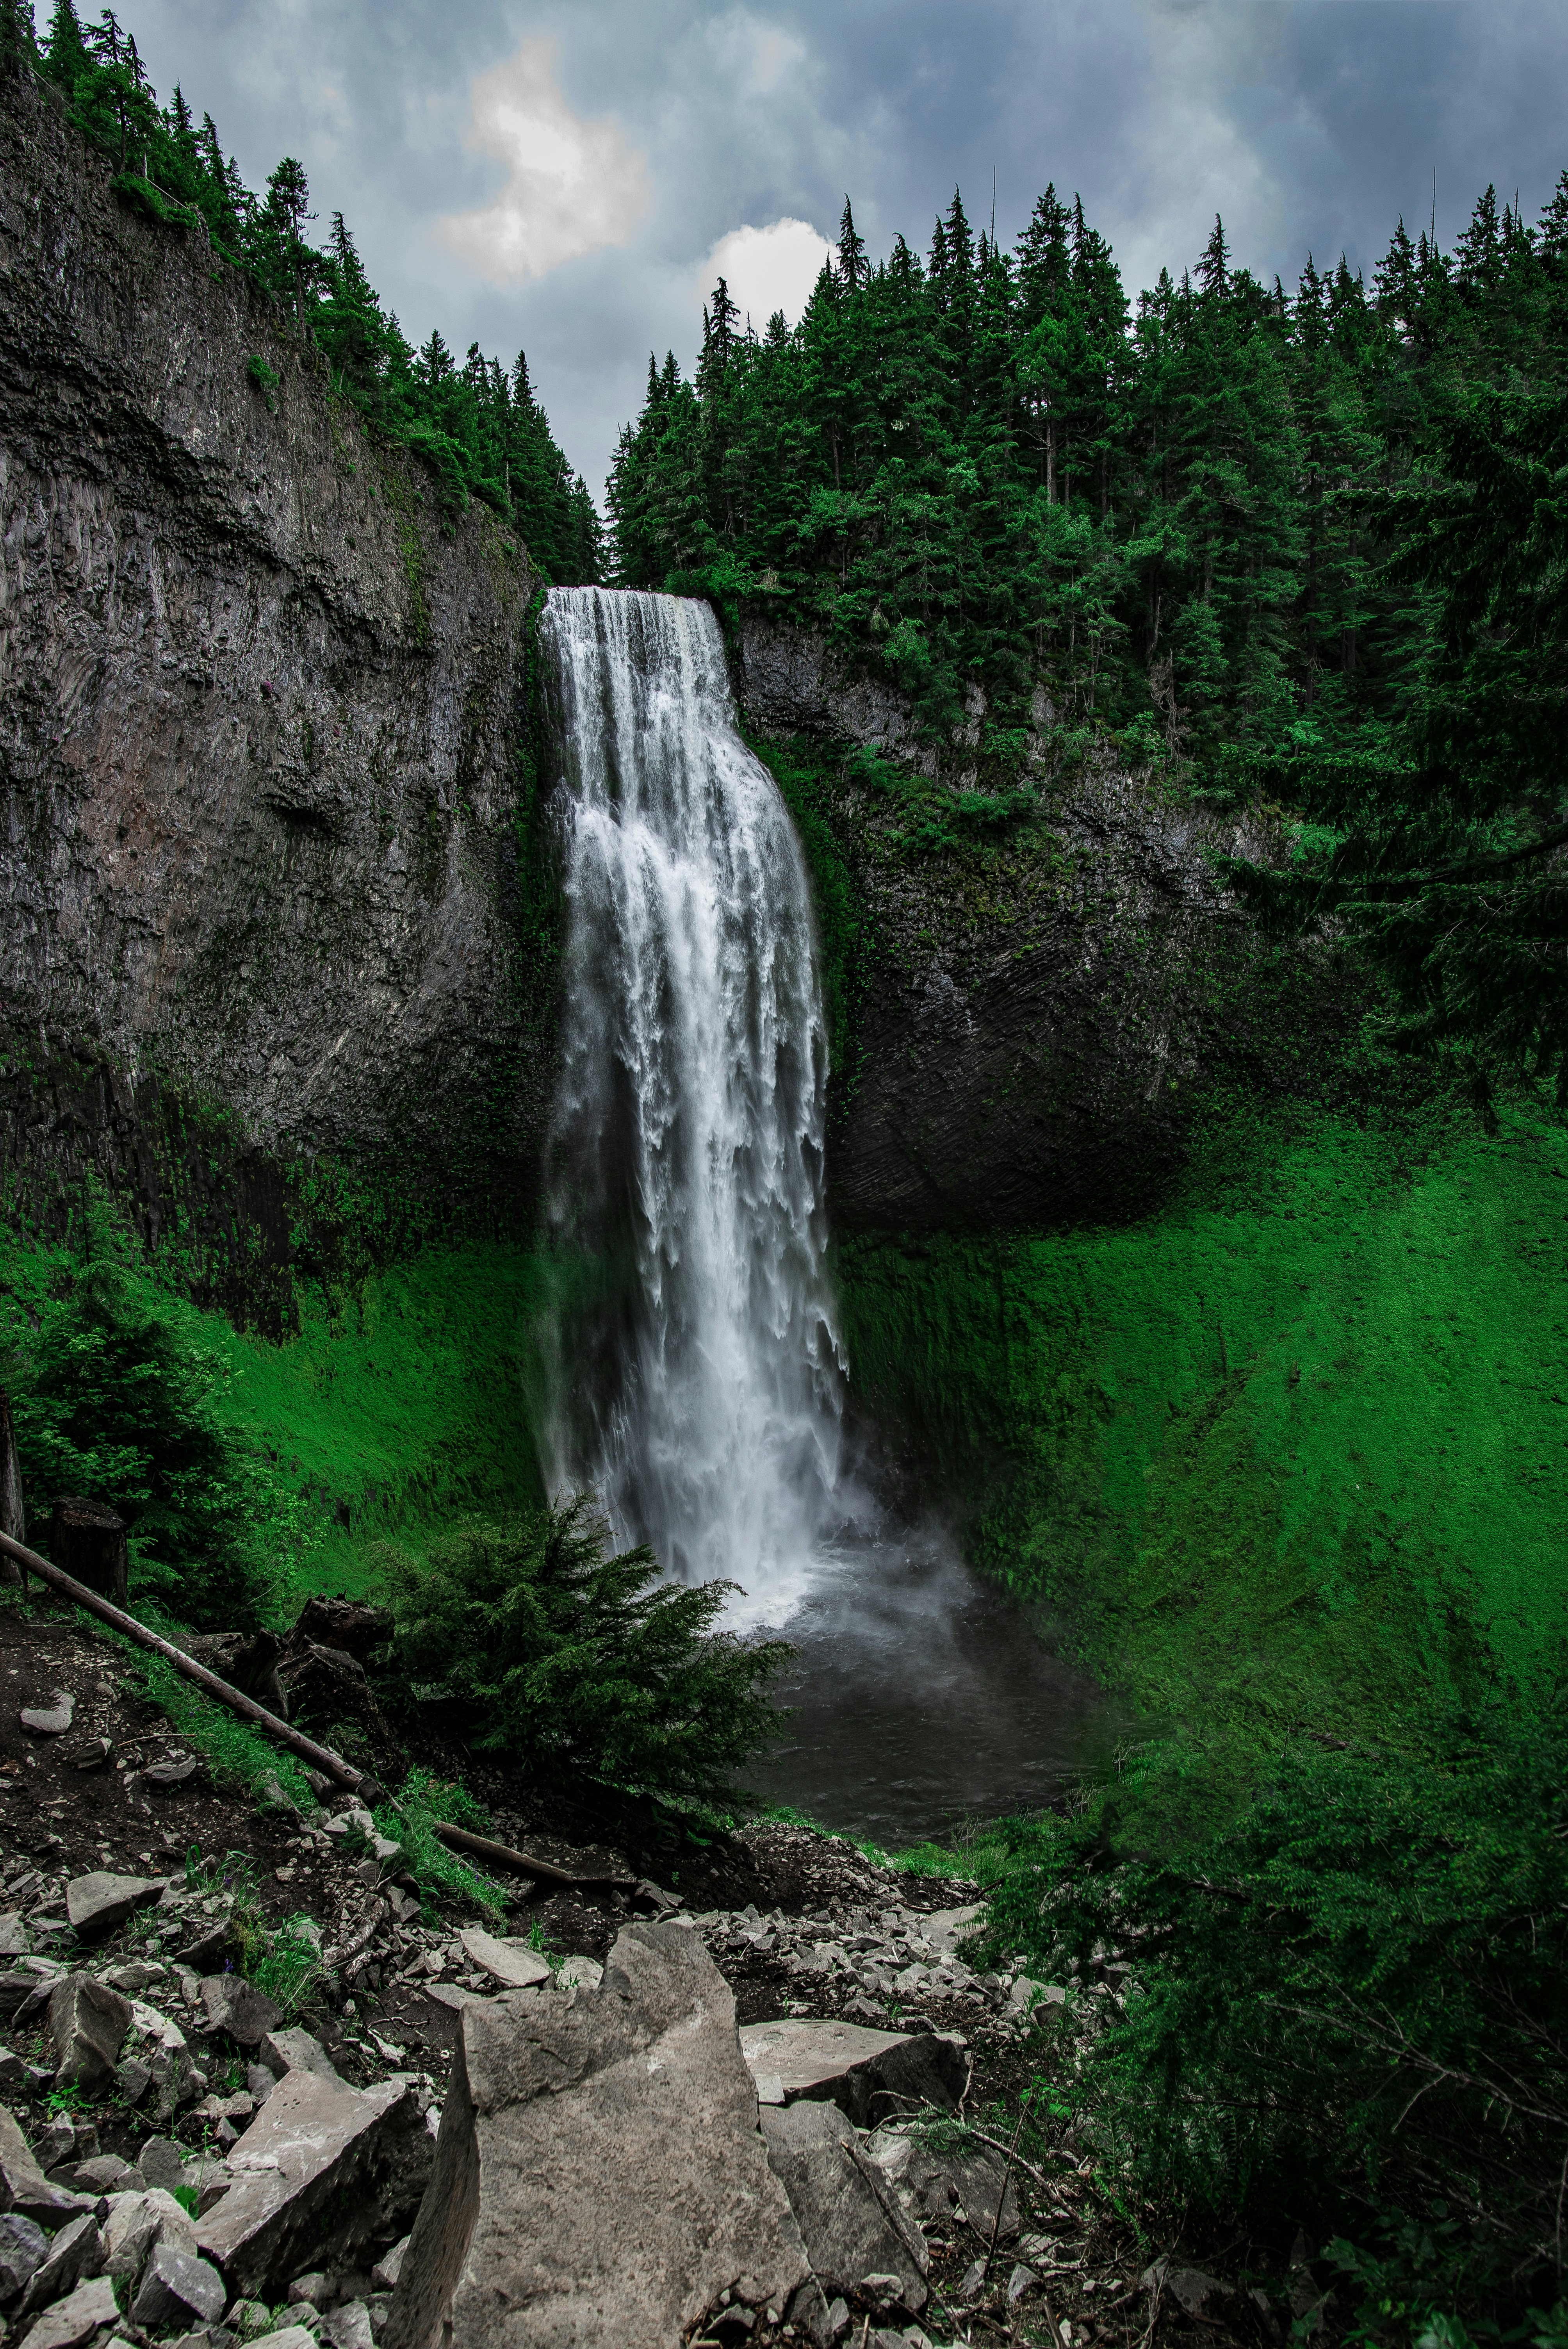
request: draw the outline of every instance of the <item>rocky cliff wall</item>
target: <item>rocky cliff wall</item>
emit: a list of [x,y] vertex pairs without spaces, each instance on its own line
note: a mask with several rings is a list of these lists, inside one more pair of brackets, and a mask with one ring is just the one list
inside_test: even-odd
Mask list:
[[528,867],[524,779],[526,618],[537,581],[524,548],[481,506],[450,517],[418,463],[370,434],[274,305],[192,233],[140,216],[36,84],[9,85],[0,119],[0,1134],[12,1204],[50,1216],[88,1164],[130,1189],[153,1236],[182,1204],[211,1236],[260,1221],[263,1254],[288,1246],[282,1167],[320,1153],[394,1161],[415,1191],[476,1190],[499,1207],[526,1191],[549,1077],[539,986],[517,932]]
[[[764,736],[812,735],[822,747],[829,820],[852,870],[866,929],[855,1068],[839,1072],[829,1165],[835,1224],[919,1232],[1116,1221],[1145,1211],[1165,1194],[1190,1145],[1193,1102],[1222,1073],[1262,1093],[1312,1081],[1311,1043],[1355,1016],[1345,976],[1326,957],[1269,956],[1217,884],[1207,852],[1267,853],[1264,831],[1201,812],[1176,792],[1129,775],[1107,757],[1060,786],[1049,781],[1048,737],[1040,742],[1040,812],[988,844],[934,854],[913,853],[898,837],[908,817],[839,764],[834,748],[861,743],[930,770],[908,708],[888,686],[839,669],[822,642],[749,616],[743,622],[736,677],[743,711]],[[948,762],[961,766],[973,724]]]

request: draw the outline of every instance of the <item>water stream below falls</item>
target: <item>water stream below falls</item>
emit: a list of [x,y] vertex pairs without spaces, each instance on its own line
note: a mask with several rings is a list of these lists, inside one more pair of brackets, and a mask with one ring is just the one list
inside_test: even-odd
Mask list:
[[558,1236],[614,1270],[617,1303],[558,1366],[543,1462],[551,1488],[593,1486],[623,1540],[649,1542],[670,1575],[740,1583],[727,1619],[736,1629],[780,1629],[799,1649],[783,1699],[797,1709],[755,1784],[831,1823],[907,1842],[970,1816],[1042,1801],[1058,1773],[1099,1751],[1107,1733],[1099,1695],[1055,1662],[1009,1607],[968,1573],[941,1534],[891,1526],[840,1477],[845,1362],[827,1272],[824,1134],[828,1052],[808,876],[778,787],[737,733],[722,637],[707,605],[663,595],[575,587],[551,591],[541,625],[560,784],[567,923],[562,1067],[553,1122],[551,1213]]

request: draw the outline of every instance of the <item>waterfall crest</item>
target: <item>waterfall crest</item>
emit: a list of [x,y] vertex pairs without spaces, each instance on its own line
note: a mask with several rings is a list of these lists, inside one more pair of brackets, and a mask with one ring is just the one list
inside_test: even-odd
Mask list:
[[622,1305],[559,1399],[546,1464],[553,1484],[594,1485],[622,1537],[649,1540],[667,1572],[685,1579],[733,1577],[750,1597],[738,1619],[779,1619],[800,1588],[837,1475],[843,1361],[824,1268],[823,1137],[828,1052],[810,895],[799,846],[774,781],[737,735],[719,627],[706,604],[642,592],[552,589],[541,623],[559,769],[567,922],[562,1068],[554,1115],[551,1209],[556,1227],[625,1269]]

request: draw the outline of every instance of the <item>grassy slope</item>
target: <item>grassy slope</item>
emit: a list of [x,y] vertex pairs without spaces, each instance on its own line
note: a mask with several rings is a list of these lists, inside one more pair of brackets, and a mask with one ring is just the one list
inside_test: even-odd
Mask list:
[[1467,1695],[1498,1674],[1528,1683],[1565,1627],[1568,1572],[1560,1537],[1568,1482],[1568,1304],[1563,1284],[1568,1212],[1568,1138],[1557,1124],[1513,1113],[1498,1139],[1459,1136],[1413,1170],[1400,1141],[1329,1125],[1283,1148],[1247,1185],[1187,1202],[1133,1229],[987,1244],[949,1241],[914,1248],[860,1240],[841,1252],[844,1306],[856,1385],[872,1407],[907,1417],[972,1499],[977,1552],[1019,1592],[1040,1599],[1067,1643],[1158,1718],[1181,1719],[1198,1733],[1266,1738],[1293,1724],[1362,1733],[1434,1695]]
[[354,1303],[335,1317],[307,1309],[300,1336],[279,1347],[236,1332],[214,1316],[211,1334],[235,1371],[222,1402],[224,1415],[265,1444],[290,1484],[320,1498],[326,1531],[304,1570],[307,1588],[357,1589],[364,1584],[361,1542],[393,1526],[472,1506],[541,1495],[531,1414],[560,1275],[548,1258],[513,1246],[473,1244],[432,1249],[366,1280]]

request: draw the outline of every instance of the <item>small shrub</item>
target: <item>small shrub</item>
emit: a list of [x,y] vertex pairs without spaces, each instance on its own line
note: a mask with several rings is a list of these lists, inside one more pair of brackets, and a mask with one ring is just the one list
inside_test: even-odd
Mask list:
[[479,1746],[516,1753],[539,1771],[580,1772],[614,1785],[681,1795],[711,1795],[777,1731],[778,1718],[764,1691],[789,1651],[782,1642],[748,1642],[713,1628],[731,1585],[659,1586],[657,1560],[646,1547],[610,1556],[608,1529],[582,1495],[506,1523],[470,1521],[432,1548],[423,1562],[385,1545],[379,1557],[396,1619],[391,1657],[407,1682],[438,1685],[474,1711]]
[[276,394],[282,378],[260,354],[253,354],[249,359],[246,372],[250,380],[261,391],[270,413],[276,410]]

